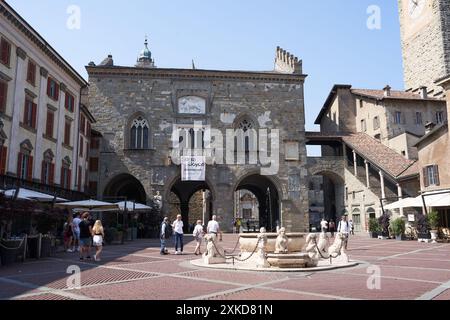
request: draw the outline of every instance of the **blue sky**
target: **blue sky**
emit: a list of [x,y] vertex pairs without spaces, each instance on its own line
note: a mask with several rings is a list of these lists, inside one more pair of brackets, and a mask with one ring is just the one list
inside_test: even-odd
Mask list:
[[[389,84],[396,89],[403,89],[402,62],[397,1],[391,0],[278,0],[230,0],[226,1],[210,0],[134,0],[130,1],[82,0],[25,0],[8,0],[10,4],[81,74],[87,78],[84,66],[91,61],[98,63],[111,53],[117,65],[134,65],[138,54],[142,48],[145,35],[149,35],[150,47],[158,67],[190,68],[193,58],[197,68],[225,70],[272,70],[276,46],[281,46],[303,60],[304,71],[308,76],[305,87],[307,130],[318,130],[314,122],[333,84],[351,84],[355,87],[380,89]],[[366,23],[368,18],[367,9],[372,4],[381,8],[381,30],[368,30]],[[69,15],[66,11],[69,5],[77,5],[81,10],[81,30],[69,30],[66,25]]]

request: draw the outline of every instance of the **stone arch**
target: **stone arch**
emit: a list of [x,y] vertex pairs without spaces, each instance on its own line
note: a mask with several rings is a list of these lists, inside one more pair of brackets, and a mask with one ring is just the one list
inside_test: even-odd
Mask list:
[[147,195],[144,187],[140,181],[136,178],[130,174],[126,173],[122,173],[115,176],[111,178],[104,189],[103,194],[104,198],[109,199],[117,200],[123,201],[126,197],[128,201],[135,201],[139,203],[147,203]]
[[[212,183],[207,178],[206,181],[181,181],[181,175],[177,175],[168,183],[164,193],[164,199],[165,203],[164,208],[168,208],[169,204],[169,200],[172,195],[173,194],[177,196],[179,201],[179,211],[182,216],[185,228],[185,232],[189,232],[190,212],[191,199],[200,191],[205,190],[210,190],[210,197],[206,205],[206,213],[205,220],[209,220],[212,214],[212,204],[216,196],[216,193]],[[166,216],[171,212],[165,212]]]
[[[340,173],[333,170],[324,169],[323,167],[317,167],[309,170],[310,174],[310,177],[315,176],[322,176],[324,180],[323,182],[324,208],[324,213],[325,219],[337,221],[340,217],[345,208],[345,180]],[[314,220],[312,216],[310,220]]]
[[124,149],[134,149],[131,144],[131,130],[135,121],[140,118],[141,118],[147,122],[148,126],[148,144],[147,148],[143,148],[142,150],[147,150],[153,148],[153,136],[154,130],[151,125],[151,123],[148,119],[147,115],[143,112],[142,111],[138,111],[134,113],[127,119],[126,124],[124,130]]
[[267,230],[272,232],[276,230],[276,226],[281,224],[281,202],[283,198],[282,188],[280,187],[280,183],[274,177],[261,175],[259,171],[255,169],[255,171],[244,174],[237,180],[233,187],[233,193],[242,190],[248,190],[258,199],[259,209],[259,225],[256,227],[265,227]]

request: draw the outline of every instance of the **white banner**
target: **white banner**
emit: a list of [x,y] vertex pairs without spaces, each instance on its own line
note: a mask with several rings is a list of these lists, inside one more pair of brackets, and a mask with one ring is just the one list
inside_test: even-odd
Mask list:
[[205,181],[206,177],[206,157],[202,156],[182,156],[181,159],[182,177],[182,181]]

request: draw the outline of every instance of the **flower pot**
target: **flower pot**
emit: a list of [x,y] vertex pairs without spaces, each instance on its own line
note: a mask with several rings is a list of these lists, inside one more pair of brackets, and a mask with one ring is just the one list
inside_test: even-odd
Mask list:
[[398,241],[402,241],[403,239],[403,235],[396,235],[396,240]]
[[378,238],[378,233],[376,232],[371,232],[370,235],[371,238],[376,239]]
[[21,249],[17,249],[20,243],[20,241],[2,241],[1,244],[0,249],[1,265],[4,266],[8,266],[15,263],[17,260],[18,254]]
[[52,242],[50,238],[44,237],[43,236],[41,243],[41,258],[46,258],[51,256],[51,244]]
[[431,231],[430,231],[432,243],[435,243],[433,244],[437,243],[438,236],[438,232],[437,230],[433,230]]

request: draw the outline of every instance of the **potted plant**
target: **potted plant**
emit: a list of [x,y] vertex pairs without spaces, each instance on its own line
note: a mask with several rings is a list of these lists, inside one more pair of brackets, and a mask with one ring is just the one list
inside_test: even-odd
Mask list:
[[391,222],[390,227],[397,240],[401,241],[405,232],[406,229],[405,222],[402,218],[397,218]]
[[431,230],[430,231],[431,235],[432,243],[437,243],[438,235],[439,215],[439,213],[435,211],[433,211],[428,213],[427,218],[428,224]]
[[115,227],[111,227],[105,230],[105,240],[106,244],[111,245],[117,237],[118,232],[116,228]]
[[126,230],[124,229],[123,225],[119,224],[118,226],[117,224],[117,233],[115,238],[114,239],[114,243],[117,244],[124,244]]
[[388,214],[384,213],[378,220],[380,226],[381,232],[381,238],[384,239],[388,239],[389,235],[390,220],[390,216]]
[[371,218],[369,221],[369,230],[371,237],[377,239],[379,235],[381,232],[381,227],[377,218]]

